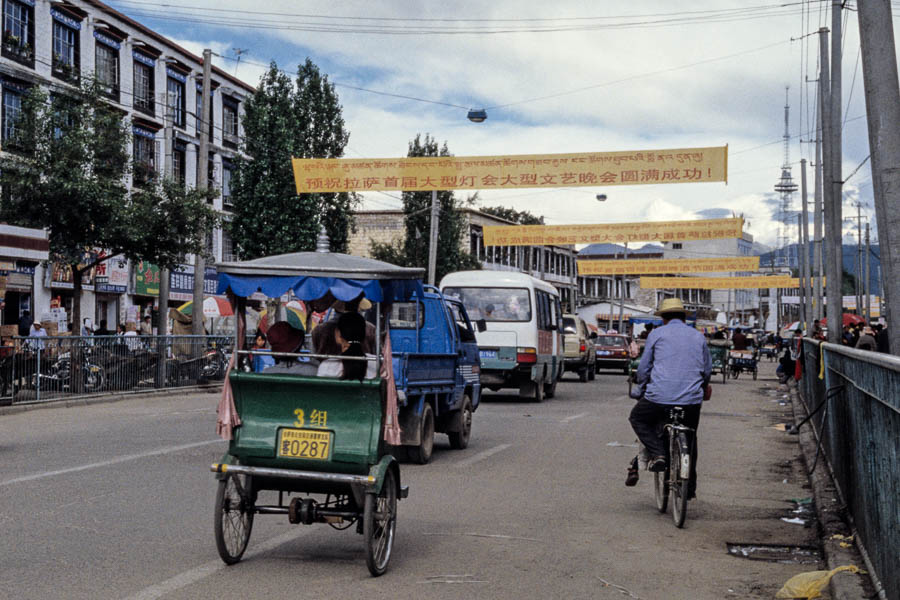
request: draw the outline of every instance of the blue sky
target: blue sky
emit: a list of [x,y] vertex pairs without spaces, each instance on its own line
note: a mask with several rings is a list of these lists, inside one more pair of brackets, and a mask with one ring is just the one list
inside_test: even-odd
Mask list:
[[[522,0],[468,1],[304,1],[186,0],[177,6],[142,0],[109,1],[110,5],[198,53],[208,46],[221,56],[213,59],[218,66],[254,85],[271,59],[290,72],[308,56],[336,83],[451,104],[455,107],[369,93],[338,86],[350,135],[347,157],[405,156],[407,142],[418,133],[430,133],[457,155],[515,154],[656,149],[729,144],[729,183],[481,192],[481,205],[504,205],[541,214],[552,224],[683,219],[743,212],[756,239],[770,245],[776,242],[779,226],[772,213],[773,190],[783,161],[783,110],[787,85],[791,107],[790,152],[794,178],[799,184],[799,158],[813,159],[810,130],[814,120],[815,86],[803,81],[816,79],[818,48],[815,30],[831,22],[824,2],[701,1],[684,4],[653,0],[637,3],[615,0],[596,2]],[[868,155],[865,114],[855,12],[845,11],[844,61],[844,175],[848,174]],[[844,215],[857,213],[854,202],[862,201],[864,214],[873,215],[869,165],[864,166],[845,186]],[[365,195],[367,209],[400,207],[399,193]],[[466,107],[488,107],[488,120],[478,125],[465,120]],[[233,48],[246,49],[238,68]],[[593,198],[600,192],[609,197],[603,204]],[[812,169],[808,173],[812,201]],[[799,209],[799,193],[792,204]]]

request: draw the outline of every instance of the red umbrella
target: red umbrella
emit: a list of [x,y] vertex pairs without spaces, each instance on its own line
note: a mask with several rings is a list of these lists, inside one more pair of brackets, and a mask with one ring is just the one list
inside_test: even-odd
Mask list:
[[[854,324],[865,324],[865,319],[858,315],[850,313],[843,313],[842,317],[843,327]],[[821,324],[823,327],[827,327],[827,318],[821,319]]]

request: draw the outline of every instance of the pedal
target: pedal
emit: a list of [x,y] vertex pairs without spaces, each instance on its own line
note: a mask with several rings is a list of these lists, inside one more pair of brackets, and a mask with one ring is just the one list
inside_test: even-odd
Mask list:
[[400,499],[404,499],[408,497],[409,493],[409,486],[401,486],[400,489],[399,497]]

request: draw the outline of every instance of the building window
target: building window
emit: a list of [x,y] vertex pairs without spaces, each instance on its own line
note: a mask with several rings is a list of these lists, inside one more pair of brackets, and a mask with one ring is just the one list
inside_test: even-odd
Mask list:
[[[202,91],[202,85],[197,83],[196,100],[196,104],[195,108],[196,112],[196,119],[197,135],[200,136],[201,107]],[[206,117],[210,127],[208,129],[210,141],[212,141],[214,134],[213,92],[211,91]]]
[[233,241],[227,227],[222,228],[222,260],[227,262],[235,260]]
[[4,146],[11,146],[15,144],[16,125],[21,115],[23,95],[21,91],[10,86],[8,82],[4,81],[3,93],[2,98],[3,102],[2,109],[2,141]]
[[228,96],[223,96],[223,142],[228,146],[236,147],[238,143],[238,134],[239,130],[238,119],[238,101]]
[[185,86],[186,76],[182,75],[171,69],[167,69],[167,106],[169,110],[169,115],[174,125],[183,128],[185,127],[185,114],[186,110],[185,99]]
[[135,185],[145,185],[152,182],[156,179],[155,133],[135,126],[133,128],[133,147],[134,181]]
[[133,88],[134,108],[150,115],[155,115],[154,88],[154,75],[153,60],[140,54],[135,52],[134,54],[133,77]]
[[231,193],[231,183],[233,172],[233,163],[223,159],[222,166],[222,194],[223,208],[228,209],[233,209],[233,201]]
[[176,140],[173,149],[173,174],[174,180],[184,185],[186,182],[186,144]]
[[672,249],[675,250],[681,250],[683,247],[683,243],[674,243],[673,241],[672,245]]
[[118,43],[96,32],[94,36],[98,39],[95,45],[95,70],[97,81],[100,85],[104,94],[117,101],[119,97],[119,54]]
[[53,18],[53,51],[52,70],[54,76],[69,81],[76,81],[79,77],[80,72],[79,39],[80,22],[57,11],[51,9],[51,14]]
[[4,3],[2,52],[3,56],[33,66],[34,54],[34,30],[33,3],[11,0],[6,0]]

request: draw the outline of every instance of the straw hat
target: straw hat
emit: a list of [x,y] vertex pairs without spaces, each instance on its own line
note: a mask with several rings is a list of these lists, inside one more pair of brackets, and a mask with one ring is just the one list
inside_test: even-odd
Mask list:
[[679,298],[665,298],[662,302],[655,314],[658,316],[663,316],[668,313],[686,313],[686,310],[681,299]]
[[348,305],[352,305],[358,301],[358,311],[363,311],[368,310],[373,307],[371,301],[363,297],[356,297],[358,298],[347,302],[337,300],[332,304],[332,308],[338,312],[348,312]]
[[286,321],[281,321],[272,325],[267,331],[268,341],[273,352],[282,352],[291,353],[296,352],[303,342],[305,335],[304,331],[296,328]]

